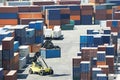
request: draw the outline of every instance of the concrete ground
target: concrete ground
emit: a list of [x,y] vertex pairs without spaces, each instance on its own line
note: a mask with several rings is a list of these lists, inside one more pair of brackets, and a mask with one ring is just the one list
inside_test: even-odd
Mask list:
[[86,30],[88,29],[92,29],[99,30],[101,29],[99,25],[93,25],[87,26],[89,25],[82,25],[84,26],[80,25],[82,26],[75,26],[75,29],[74,30],[70,30],[62,31],[62,32],[64,39],[62,40],[55,40],[51,41],[55,44],[53,45],[59,45],[61,48],[61,56],[60,58],[56,58],[46,59],[45,60],[48,65],[53,68],[54,72],[54,75],[50,76],[41,76],[37,74],[29,74],[28,72],[29,68],[29,64],[27,68],[26,69],[17,74],[20,76],[18,76],[18,80],[72,80],[72,58],[76,56],[77,56],[77,52],[79,52],[79,46],[80,42],[79,44],[80,39],[79,38],[81,34],[86,34]]

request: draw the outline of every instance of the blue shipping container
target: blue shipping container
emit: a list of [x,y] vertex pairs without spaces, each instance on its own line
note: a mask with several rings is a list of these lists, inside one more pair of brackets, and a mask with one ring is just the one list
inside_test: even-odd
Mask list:
[[35,21],[31,21],[30,23],[29,21],[29,28],[35,28],[35,24],[36,22]]
[[73,80],[74,78],[75,77],[76,77],[80,79],[80,67],[73,67]]
[[[99,68],[93,68],[92,71],[92,80],[97,80],[97,74],[102,74],[102,70]],[[96,70],[95,71],[95,69],[96,69]]]
[[104,34],[111,34],[111,30],[104,30]]
[[0,19],[17,19],[18,18],[18,14],[16,13],[0,13]]
[[94,44],[94,39],[92,35],[88,35],[87,38],[87,43],[90,44]]
[[31,5],[31,2],[29,1],[7,1],[8,5],[11,6],[24,6]]
[[0,80],[3,80],[4,73],[3,72],[3,68],[0,68]]
[[2,59],[4,60],[8,60],[12,59],[14,55],[14,51],[12,50],[2,50],[2,57],[3,55]]
[[114,46],[108,47],[110,46],[106,47],[106,55],[115,55],[115,51]]
[[43,30],[43,29],[44,24],[43,21],[36,21],[35,25],[35,29],[38,30]]
[[80,43],[87,43],[87,35],[81,35],[80,38]]
[[71,11],[79,11],[80,9],[80,5],[69,5],[71,6],[67,6],[69,7]]
[[60,17],[61,15],[61,19],[70,19],[70,14],[61,14]]
[[102,45],[103,43],[101,36],[94,36],[94,46],[97,47],[98,45]]
[[108,80],[108,76],[107,78],[106,74],[97,74],[97,80]]
[[[82,63],[81,61],[80,66],[80,72],[82,73],[83,72],[87,72],[85,73],[90,72],[90,63]],[[85,62],[86,62],[86,61],[85,60]]]
[[87,30],[87,34],[93,34],[93,30]]
[[102,38],[102,40],[104,44],[107,43],[109,44],[110,42],[110,35],[103,35]]
[[14,41],[14,50],[15,52],[19,50],[19,45],[20,47],[19,41]]
[[118,27],[118,21],[112,21],[112,26],[114,27]]
[[105,61],[106,60],[105,55],[106,55],[105,52],[97,52],[97,61]]
[[61,50],[58,48],[54,49],[43,49],[39,50],[41,51],[41,56],[44,58],[56,58],[61,57]]
[[44,39],[44,37],[42,36],[36,36],[35,39],[35,43],[43,43]]
[[92,23],[92,15],[82,15],[81,18],[81,24],[84,25],[91,25]]
[[76,25],[80,25],[81,24],[81,20],[74,20],[75,24]]
[[35,29],[27,29],[26,32],[26,37],[31,37],[35,36]]

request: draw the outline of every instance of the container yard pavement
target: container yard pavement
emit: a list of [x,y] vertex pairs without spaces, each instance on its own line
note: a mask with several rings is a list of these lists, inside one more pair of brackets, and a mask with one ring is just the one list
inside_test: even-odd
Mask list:
[[55,44],[53,45],[57,45],[61,47],[61,58],[55,58],[45,59],[45,60],[48,65],[48,66],[52,67],[54,71],[54,75],[42,76],[41,76],[37,74],[29,74],[28,69],[29,71],[29,66],[31,65],[28,65],[28,67],[20,73],[18,73],[18,80],[72,80],[72,58],[77,56],[77,52],[79,52],[79,43],[80,45],[79,40],[80,42],[79,38],[81,34],[85,34],[86,33],[86,29],[92,29],[99,30],[100,28],[100,26],[98,25],[92,25],[88,26],[86,25],[82,26],[83,25],[79,26],[75,26],[75,29],[74,30],[70,30],[62,31],[62,32],[64,39],[62,40],[53,40],[51,41]]

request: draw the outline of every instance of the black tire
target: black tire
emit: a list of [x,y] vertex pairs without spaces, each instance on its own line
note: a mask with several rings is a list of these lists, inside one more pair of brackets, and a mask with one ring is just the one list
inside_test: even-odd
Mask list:
[[43,76],[44,74],[45,76],[45,73],[42,69],[39,73],[39,75]]
[[49,75],[53,75],[54,73],[55,72],[51,69],[49,73],[51,74]]
[[31,68],[29,71],[30,74],[33,74],[33,72]]

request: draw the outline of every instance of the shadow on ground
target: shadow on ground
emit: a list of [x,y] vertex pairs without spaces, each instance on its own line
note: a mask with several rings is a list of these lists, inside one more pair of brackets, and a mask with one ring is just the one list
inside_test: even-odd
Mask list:
[[28,75],[29,74],[18,74],[17,77],[17,79],[27,79]]
[[49,77],[58,77],[65,76],[69,76],[71,74],[54,74]]

